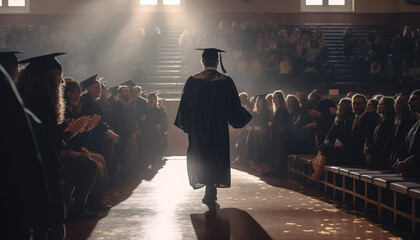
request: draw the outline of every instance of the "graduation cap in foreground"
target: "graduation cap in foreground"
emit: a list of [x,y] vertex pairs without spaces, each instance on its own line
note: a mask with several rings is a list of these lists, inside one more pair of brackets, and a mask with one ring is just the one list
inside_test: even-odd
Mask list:
[[117,85],[122,86],[126,85],[125,86],[133,87],[137,85],[137,84],[132,81],[132,80],[128,80],[123,82]]
[[224,74],[226,71],[224,67],[222,62],[222,58],[221,53],[226,51],[214,48],[196,48],[195,50],[203,51],[202,56],[203,59],[210,60],[216,60],[220,58],[220,62],[221,68]]
[[55,57],[66,54],[67,53],[51,53],[53,54],[49,54],[35,57],[19,61],[19,62],[16,63],[29,63],[29,65],[25,68],[28,69],[40,69],[44,70],[55,69],[62,70],[62,67],[60,63]]
[[0,64],[4,66],[6,69],[10,67],[11,65],[15,64],[19,61],[16,55],[21,53],[23,52],[17,51],[7,51],[5,52],[0,52]]
[[96,74],[80,82],[81,88],[82,86],[82,91],[83,91],[89,86],[95,83],[99,83],[98,79],[97,81],[97,75],[99,74]]

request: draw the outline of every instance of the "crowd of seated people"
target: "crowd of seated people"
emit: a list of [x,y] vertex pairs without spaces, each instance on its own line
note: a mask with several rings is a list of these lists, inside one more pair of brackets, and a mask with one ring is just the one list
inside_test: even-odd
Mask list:
[[380,94],[374,96],[369,101],[364,94],[350,92],[346,97],[340,99],[337,105],[332,100],[322,97],[316,89],[308,95],[300,91],[293,95],[289,94],[285,97],[282,91],[278,90],[271,94],[254,96],[250,98],[246,92],[240,93],[240,98],[244,107],[253,114],[253,120],[242,130],[234,131],[233,144],[235,148],[233,164],[244,167],[257,174],[282,177],[286,175],[288,154],[310,154],[317,155],[314,162],[315,172],[313,176],[315,180],[322,175],[322,166],[327,164],[348,165],[355,165],[367,168],[384,170],[410,177],[420,177],[420,160],[418,155],[420,135],[419,136],[420,90],[396,94],[395,96],[384,96]]
[[230,24],[220,23],[218,28],[199,28],[191,30],[185,30],[181,35],[179,39],[179,44],[184,51],[184,60],[187,64],[198,62],[193,59],[189,50],[197,46],[203,46],[212,45],[223,46],[223,49],[233,52],[233,59],[226,59],[226,65],[234,66],[230,73],[231,75],[244,80],[254,80],[287,81],[292,79],[311,79],[311,81],[325,78],[322,75],[325,71],[323,64],[326,60],[327,54],[327,50],[324,46],[324,38],[320,25],[315,29],[308,26],[301,28],[296,26],[292,29],[288,29],[281,25],[269,23],[265,24],[243,22],[239,23],[235,21]]
[[[22,208],[21,203],[28,200],[27,191],[35,193],[30,197],[34,203],[29,203],[27,208],[34,207],[28,213],[6,212],[5,218],[19,219],[2,229],[2,239],[14,239],[17,235],[21,239],[59,239],[63,239],[65,232],[65,220],[94,219],[109,210],[111,206],[104,202],[104,191],[120,186],[124,182],[132,179],[133,174],[142,172],[151,173],[156,172],[163,164],[162,157],[167,146],[167,118],[165,109],[156,92],[142,93],[142,88],[130,80],[110,88],[106,87],[96,75],[90,77],[82,81],[67,77],[63,78],[63,74],[68,74],[57,59],[62,53],[50,54],[32,58],[18,62],[15,52],[0,52],[0,62],[7,72],[2,72],[3,90],[10,89],[4,96],[8,96],[2,109],[6,115],[21,114],[13,119],[9,118],[4,126],[15,126],[10,123],[21,123],[20,129],[9,129],[6,133],[7,141],[2,141],[16,159],[10,159],[11,165],[5,165],[3,180],[6,184],[20,188],[7,207],[15,210]],[[19,180],[22,184],[16,186],[16,173],[27,167],[20,164],[22,160],[32,167],[32,173],[24,175]],[[20,101],[23,112],[19,112],[17,108],[6,108],[7,104],[11,104]],[[27,144],[28,149],[22,151],[24,140],[34,140]],[[25,185],[32,182],[35,187],[26,191]],[[28,132],[33,132],[33,138],[28,136]],[[2,188],[2,200],[5,193]],[[23,127],[26,120],[27,128]],[[17,66],[21,64],[28,66]]]
[[369,31],[366,36],[358,37],[354,36],[352,28],[347,28],[343,34],[344,50],[347,61],[351,63],[359,63],[364,65],[366,70],[369,75],[371,80],[376,81],[387,81],[393,83],[397,83],[418,82],[420,79],[419,74],[420,50],[419,46],[420,38],[420,28],[412,28],[405,26],[401,32],[395,35],[389,43],[386,43],[377,30],[373,29]]
[[90,74],[90,69],[97,69],[105,76],[112,75],[108,72],[112,69],[111,73],[116,71],[125,78],[129,79],[139,75],[147,71],[148,67],[154,64],[157,58],[158,46],[162,38],[159,27],[139,27],[135,29],[122,29],[118,27],[102,26],[104,27],[74,27],[32,26],[13,26],[0,26],[0,49],[18,49],[23,52],[28,56],[32,56],[41,55],[47,52],[53,52],[58,50],[71,53],[62,62],[67,71],[74,72],[80,78]]

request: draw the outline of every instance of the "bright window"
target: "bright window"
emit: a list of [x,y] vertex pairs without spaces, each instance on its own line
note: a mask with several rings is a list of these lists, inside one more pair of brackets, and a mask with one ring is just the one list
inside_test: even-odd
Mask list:
[[306,0],[306,5],[321,5],[319,6],[323,5],[323,0]]
[[345,0],[328,0],[328,5],[332,5],[343,6],[345,5]]
[[157,0],[140,0],[140,5],[157,5]]
[[8,0],[8,6],[13,7],[24,7],[25,5],[25,0]]
[[163,0],[163,5],[180,5],[180,0]]

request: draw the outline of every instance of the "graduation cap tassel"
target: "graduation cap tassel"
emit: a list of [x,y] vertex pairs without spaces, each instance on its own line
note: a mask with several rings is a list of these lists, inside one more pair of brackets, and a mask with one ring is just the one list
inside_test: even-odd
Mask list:
[[220,58],[220,62],[221,68],[224,74],[225,73],[227,72],[224,67],[222,61],[222,56],[220,52],[219,56]]

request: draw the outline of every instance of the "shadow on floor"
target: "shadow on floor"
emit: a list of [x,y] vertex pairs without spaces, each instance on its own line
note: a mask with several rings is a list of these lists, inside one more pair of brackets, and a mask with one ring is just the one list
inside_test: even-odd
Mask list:
[[225,240],[226,239],[244,239],[242,240],[252,239],[265,240],[272,239],[262,227],[245,211],[234,208],[226,208],[224,209],[220,209],[213,211],[208,211],[202,214],[192,214],[190,215],[193,226],[198,239],[198,240],[215,239]]
[[[135,189],[140,185],[143,180],[148,181],[152,180],[159,170],[164,166],[166,162],[165,157],[161,161],[157,161],[155,165],[149,168],[134,167],[130,178],[117,187],[113,187],[106,190],[104,195],[104,202],[111,205],[111,206],[115,206],[129,198],[132,194]],[[70,240],[71,239],[88,239],[92,232],[95,228],[99,220],[107,216],[107,212],[100,214],[97,218],[93,219],[85,220],[70,220],[66,221],[66,225],[67,231],[66,239]]]

